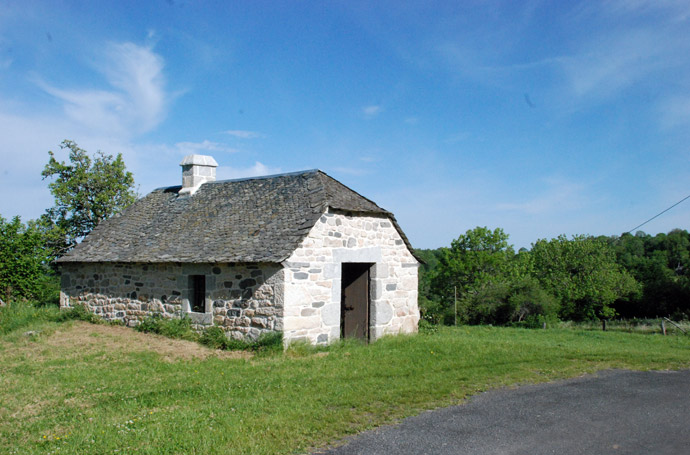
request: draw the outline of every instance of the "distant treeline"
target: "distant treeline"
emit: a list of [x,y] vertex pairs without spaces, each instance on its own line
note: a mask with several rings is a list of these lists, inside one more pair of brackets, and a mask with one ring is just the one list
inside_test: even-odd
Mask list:
[[690,234],[684,230],[676,229],[666,234],[651,235],[641,232],[608,237],[577,236],[538,240],[528,249],[514,250],[508,243],[508,235],[498,228],[477,227],[459,236],[449,247],[416,250],[417,255],[427,263],[420,267],[420,306],[423,321],[433,324],[482,323],[538,326],[548,321],[607,319],[616,317],[633,318],[669,316],[675,319],[687,319],[690,315]]

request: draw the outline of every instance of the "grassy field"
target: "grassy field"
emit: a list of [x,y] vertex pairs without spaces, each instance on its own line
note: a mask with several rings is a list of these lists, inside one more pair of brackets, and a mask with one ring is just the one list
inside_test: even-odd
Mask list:
[[[658,334],[662,334],[662,321],[668,335],[690,335],[690,322],[686,321],[671,321],[668,319],[655,318],[657,319],[632,319],[610,320],[606,321],[606,330],[633,333]],[[598,321],[589,321],[576,323],[570,322],[560,322],[558,327],[567,328],[589,330],[602,330],[602,322]]]
[[14,454],[35,453],[81,454],[130,453],[156,454],[301,453],[336,442],[345,436],[431,408],[458,403],[469,396],[491,388],[563,378],[607,368],[658,369],[690,368],[690,337],[563,329],[535,330],[483,327],[441,328],[437,333],[383,339],[369,346],[356,343],[342,343],[321,351],[299,347],[282,354],[257,355],[211,350],[195,343],[139,333],[127,328],[77,322],[44,322],[29,325],[0,335],[0,453]]

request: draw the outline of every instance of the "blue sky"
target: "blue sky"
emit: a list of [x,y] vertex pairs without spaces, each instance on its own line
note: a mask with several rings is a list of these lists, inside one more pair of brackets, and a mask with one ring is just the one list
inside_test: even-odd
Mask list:
[[[444,2],[364,1],[48,1],[10,1],[0,3],[0,216],[36,219],[53,201],[40,174],[51,150],[58,152],[61,140],[69,138],[91,152],[122,153],[142,195],[157,187],[179,184],[181,157],[191,153],[211,154],[219,162],[218,179],[271,174],[319,168],[394,213],[416,248],[442,247],[473,226],[503,227],[517,248],[561,234],[621,234],[690,194],[690,2],[629,0],[601,2],[483,1]],[[651,234],[690,226],[690,200],[642,228]]]

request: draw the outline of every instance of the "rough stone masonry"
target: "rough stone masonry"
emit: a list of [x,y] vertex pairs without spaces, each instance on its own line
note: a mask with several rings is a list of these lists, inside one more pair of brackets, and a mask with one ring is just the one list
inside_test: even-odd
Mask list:
[[419,315],[417,300],[417,276],[419,261],[392,213],[385,210],[319,170],[237,180],[215,181],[215,161],[212,157],[192,156],[183,159],[183,186],[159,188],[95,228],[79,245],[58,260],[62,273],[61,307],[82,304],[106,320],[117,320],[133,327],[152,314],[166,318],[189,317],[197,330],[211,325],[221,327],[231,338],[254,339],[267,332],[282,331],[286,343],[301,340],[322,345],[343,337],[344,268],[365,267],[368,281],[365,298],[367,327],[363,335],[371,341],[388,334],[416,332]]

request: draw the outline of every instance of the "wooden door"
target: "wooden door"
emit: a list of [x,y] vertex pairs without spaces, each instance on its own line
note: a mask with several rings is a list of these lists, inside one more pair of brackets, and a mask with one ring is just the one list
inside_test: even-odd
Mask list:
[[369,339],[369,271],[372,264],[362,263],[342,263],[341,314],[341,336],[344,338],[354,338]]

